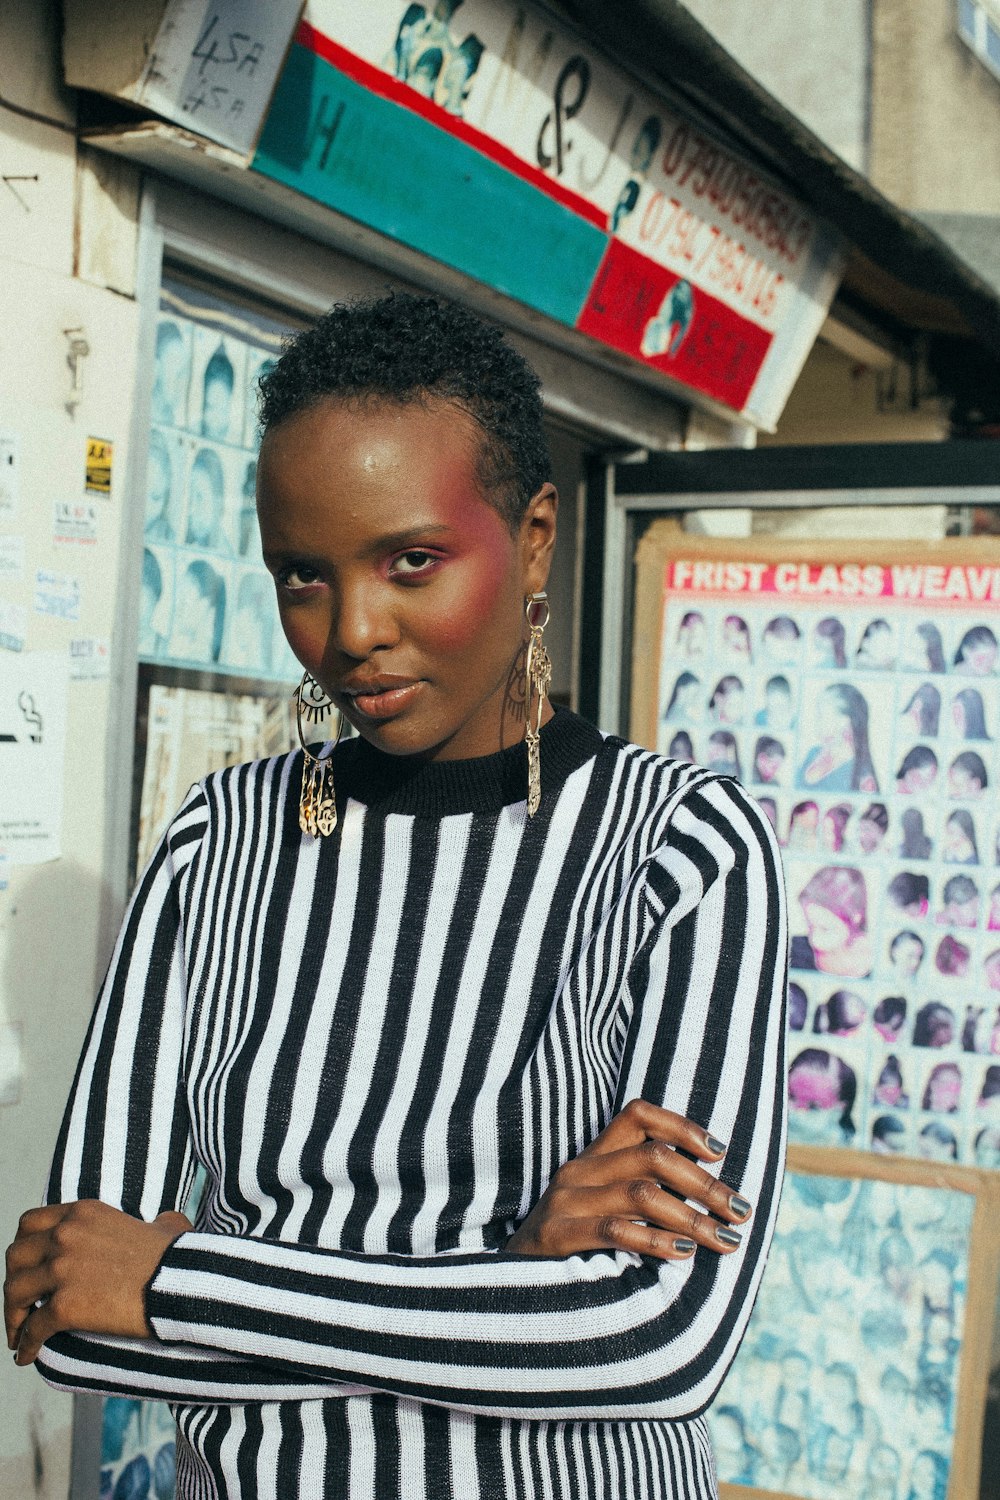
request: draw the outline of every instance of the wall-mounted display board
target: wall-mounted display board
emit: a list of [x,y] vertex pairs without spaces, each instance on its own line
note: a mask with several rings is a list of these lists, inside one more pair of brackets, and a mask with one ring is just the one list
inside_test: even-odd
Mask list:
[[969,1500],[979,1494],[980,1458],[1000,1250],[1000,1182],[994,1174],[922,1162],[860,1156],[854,1152],[792,1148],[768,1268],[742,1347],[708,1416],[724,1499],[801,1500]]
[[760,801],[782,845],[790,908],[789,1096],[791,1140],[1000,1168],[1000,725],[1000,545],[983,538],[924,544],[716,540],[684,534],[665,519],[651,524],[638,548],[631,681],[632,737],[655,749],[736,775]]

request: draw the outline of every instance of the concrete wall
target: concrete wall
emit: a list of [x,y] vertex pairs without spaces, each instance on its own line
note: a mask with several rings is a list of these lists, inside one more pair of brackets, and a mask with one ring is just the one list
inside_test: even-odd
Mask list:
[[874,0],[870,176],[877,187],[899,205],[917,212],[1000,214],[1000,84],[958,36],[956,0]]
[[868,0],[731,0],[683,0],[693,15],[750,74],[857,170],[867,169]]

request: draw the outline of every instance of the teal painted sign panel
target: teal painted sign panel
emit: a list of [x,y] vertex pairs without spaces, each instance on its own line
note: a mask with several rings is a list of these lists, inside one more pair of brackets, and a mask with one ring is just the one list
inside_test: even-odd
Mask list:
[[366,90],[305,47],[296,44],[288,58],[253,164],[252,169],[501,291],[564,324],[575,325],[608,243],[608,235],[435,125]]

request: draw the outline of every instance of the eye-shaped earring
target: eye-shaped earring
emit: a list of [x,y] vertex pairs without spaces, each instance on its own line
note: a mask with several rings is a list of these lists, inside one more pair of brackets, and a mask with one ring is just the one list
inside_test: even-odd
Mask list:
[[326,756],[316,757],[309,751],[303,731],[303,720],[312,725],[325,717],[333,702],[311,673],[305,672],[295,692],[297,734],[304,757],[300,796],[299,823],[301,831],[314,837],[327,836],[335,830],[337,818],[332,767],[332,756],[341,736],[344,722],[343,715],[339,716],[337,736]]
[[543,632],[550,618],[550,609],[546,593],[542,591],[528,596],[525,603],[525,614],[529,629],[525,670],[525,738],[528,749],[528,780],[527,811],[530,818],[539,808],[541,797],[540,758],[540,731],[543,710],[551,680],[552,665],[543,641]]

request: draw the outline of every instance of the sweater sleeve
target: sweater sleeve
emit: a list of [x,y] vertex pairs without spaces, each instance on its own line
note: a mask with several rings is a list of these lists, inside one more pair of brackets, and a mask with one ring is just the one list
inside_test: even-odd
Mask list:
[[[89,1027],[57,1142],[45,1198],[47,1204],[95,1198],[149,1221],[162,1211],[182,1209],[193,1184],[194,1164],[183,1076],[183,1048],[186,1007],[185,960],[185,912],[187,890],[208,823],[205,792],[194,786],[159,843],[132,896]],[[171,1349],[158,1340],[64,1333],[48,1341],[35,1362],[44,1379],[55,1388],[214,1403],[330,1396],[331,1385],[210,1349]]]
[[774,1223],[784,1154],[784,993],[787,938],[780,866],[770,825],[737,783],[706,776],[689,787],[665,816],[662,838],[643,868],[635,902],[639,934],[623,1001],[630,1016],[614,1108],[640,1095],[687,1115],[730,1144],[724,1164],[726,1182],[757,1205],[740,1249],[726,1257],[701,1249],[686,1263],[595,1251],[562,1259],[478,1253],[425,1257],[337,1252],[257,1238],[186,1232],[169,1248],[147,1292],[147,1314],[157,1335],[172,1345],[215,1350],[285,1372],[364,1385],[474,1413],[559,1420],[689,1418],[708,1406],[734,1357],[755,1299]]

